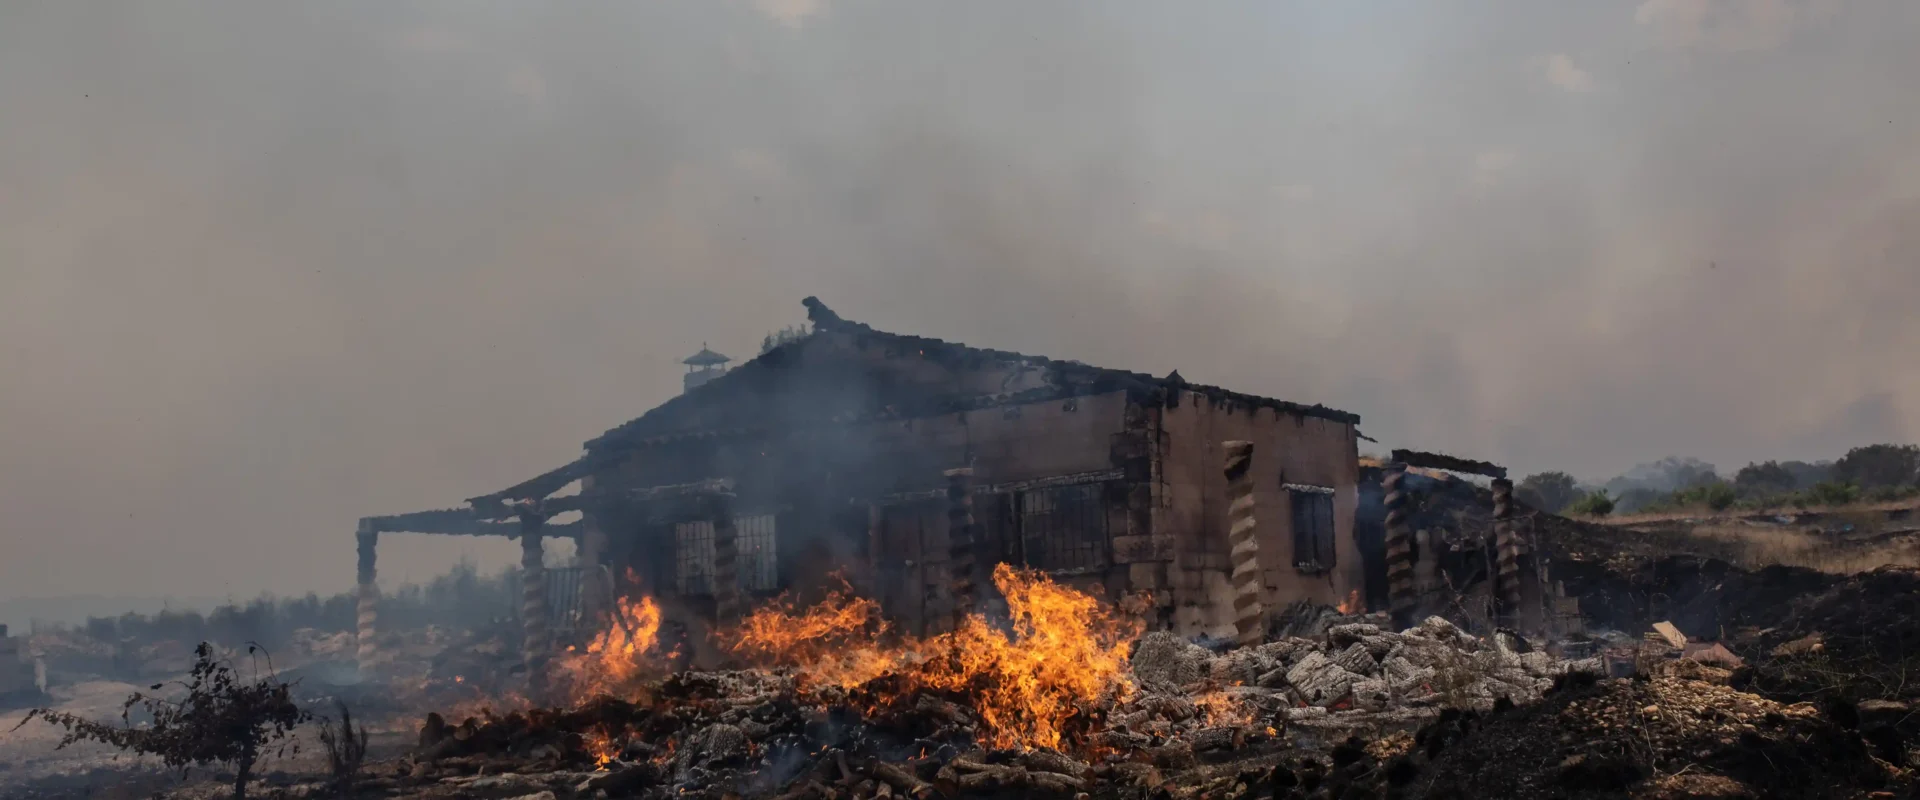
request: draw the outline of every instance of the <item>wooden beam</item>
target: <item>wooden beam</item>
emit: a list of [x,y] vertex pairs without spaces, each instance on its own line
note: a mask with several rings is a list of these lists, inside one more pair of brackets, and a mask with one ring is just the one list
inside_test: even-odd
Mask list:
[[[362,523],[374,532],[516,537],[520,534],[520,525],[516,522],[504,522],[481,519],[473,511],[464,509],[448,509],[379,517],[363,518]],[[544,535],[577,538],[585,529],[579,521],[555,525],[549,524],[543,529]]]
[[1507,477],[1507,470],[1503,467],[1489,462],[1469,460],[1447,455],[1396,449],[1391,452],[1391,461],[1402,463],[1412,467],[1449,471],[1503,479]]

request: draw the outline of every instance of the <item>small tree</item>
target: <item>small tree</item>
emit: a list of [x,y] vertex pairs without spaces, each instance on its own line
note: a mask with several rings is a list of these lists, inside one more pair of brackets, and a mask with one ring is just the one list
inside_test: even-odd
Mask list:
[[1605,489],[1598,489],[1581,497],[1566,507],[1565,512],[1572,514],[1579,514],[1595,516],[1606,516],[1614,511],[1615,503],[1613,499]]
[[1542,511],[1557,512],[1576,500],[1580,495],[1573,477],[1567,473],[1554,471],[1529,475],[1516,486],[1516,493],[1523,501]]
[[1770,497],[1784,494],[1794,491],[1797,487],[1796,475],[1786,467],[1775,461],[1768,461],[1763,463],[1751,463],[1741,469],[1735,474],[1734,483],[1738,491],[1750,497]]
[[1851,483],[1832,481],[1823,481],[1810,488],[1805,494],[1810,504],[1822,506],[1843,506],[1858,502],[1860,494],[1858,488]]
[[1877,444],[1852,449],[1833,465],[1833,480],[1852,484],[1863,489],[1869,489],[1886,486],[1901,486],[1914,484],[1920,477],[1920,447],[1908,445]]
[[[82,741],[97,741],[125,750],[160,758],[168,767],[185,769],[191,766],[218,763],[231,764],[235,771],[234,798],[244,800],[256,760],[265,753],[283,754],[292,743],[289,737],[296,726],[311,719],[311,714],[293,703],[290,684],[276,679],[272,673],[243,682],[227,660],[214,657],[211,645],[204,642],[197,647],[194,667],[184,685],[186,695],[178,702],[136,691],[123,703],[120,726],[111,725],[44,708],[32,709],[15,730],[37,717],[65,729],[57,749]],[[130,720],[133,707],[141,706],[153,721],[137,728]],[[150,690],[159,692],[166,684],[154,684]],[[257,653],[258,647],[250,644],[249,654]]]

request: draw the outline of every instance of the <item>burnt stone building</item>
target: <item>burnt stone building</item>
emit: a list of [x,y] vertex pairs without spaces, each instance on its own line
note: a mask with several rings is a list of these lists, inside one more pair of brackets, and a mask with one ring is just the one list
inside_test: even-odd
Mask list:
[[[1184,634],[1231,635],[1236,620],[1305,600],[1334,605],[1363,590],[1363,569],[1353,536],[1357,492],[1357,416],[1317,405],[1303,405],[1141,374],[879,331],[846,319],[808,297],[812,334],[781,344],[585,444],[580,459],[506,489],[469,499],[464,508],[362,519],[359,527],[363,658],[374,645],[375,549],[380,534],[402,532],[512,536],[523,540],[529,660],[537,661],[564,593],[552,591],[540,545],[545,536],[576,539],[583,568],[576,584],[588,617],[619,595],[646,591],[692,627],[739,615],[758,598],[790,590],[805,599],[832,585],[834,572],[881,603],[885,613],[903,629],[923,633],[949,624],[957,608],[992,609],[991,567],[999,561],[1032,568],[1111,599],[1136,592],[1148,594],[1154,623]],[[1237,477],[1252,498],[1236,507],[1236,531],[1251,512],[1252,540],[1229,547],[1229,475],[1222,469],[1229,442],[1252,454]],[[556,515],[578,511],[579,520],[555,525]]]

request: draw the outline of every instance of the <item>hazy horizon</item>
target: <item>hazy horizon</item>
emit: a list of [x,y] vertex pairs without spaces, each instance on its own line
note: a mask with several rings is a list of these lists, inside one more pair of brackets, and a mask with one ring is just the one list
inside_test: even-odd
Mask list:
[[[445,2],[182,3],[12,3],[0,12],[0,416],[0,597],[302,594],[351,586],[357,517],[449,507],[571,460],[582,442],[678,393],[682,359],[705,344],[742,360],[764,334],[802,320],[805,295],[873,327],[1159,374],[1353,411],[1380,445],[1438,451],[1599,480],[1665,456],[1696,456],[1729,472],[1754,459],[1834,459],[1854,445],[1920,440],[1920,227],[1920,4],[1890,0],[1624,0],[1575,4],[1386,1],[1358,3],[891,3],[880,0],[724,0],[591,5]],[[383,581],[425,580],[468,555],[486,569],[513,559],[513,542],[393,535],[380,548]]]

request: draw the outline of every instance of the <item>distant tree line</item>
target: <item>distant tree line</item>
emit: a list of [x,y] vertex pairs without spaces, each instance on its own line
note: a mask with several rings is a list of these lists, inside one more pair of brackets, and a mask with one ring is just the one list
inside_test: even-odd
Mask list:
[[1516,497],[1531,507],[1556,513],[1598,515],[1617,513],[1650,513],[1691,509],[1711,510],[1826,507],[1865,502],[1885,502],[1920,496],[1920,445],[1876,444],[1852,449],[1836,462],[1771,461],[1751,463],[1736,471],[1730,479],[1721,476],[1713,465],[1691,458],[1674,457],[1639,466],[1600,485],[1585,487],[1565,472],[1544,472],[1527,476],[1515,486]]
[[[273,650],[288,643],[292,632],[305,627],[328,633],[354,631],[357,615],[357,598],[351,591],[325,596],[313,592],[299,597],[263,596],[247,602],[230,602],[206,612],[165,610],[151,614],[129,613],[114,617],[90,617],[80,630],[98,641],[139,644],[163,641],[211,642],[234,647],[253,641]],[[401,629],[434,625],[451,628],[473,628],[513,616],[520,601],[517,570],[508,569],[491,576],[481,576],[473,564],[465,561],[425,584],[408,584],[381,595],[379,606],[381,625]]]

